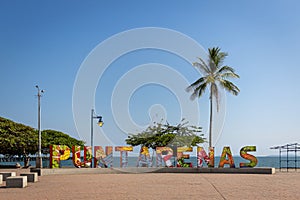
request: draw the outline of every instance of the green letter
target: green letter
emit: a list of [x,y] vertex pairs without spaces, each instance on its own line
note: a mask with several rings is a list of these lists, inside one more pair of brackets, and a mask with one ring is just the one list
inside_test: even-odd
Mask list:
[[256,146],[246,146],[242,148],[241,148],[240,152],[240,156],[245,159],[250,161],[250,163],[240,163],[240,168],[253,167],[255,167],[257,165],[257,161],[258,162],[256,157],[247,153],[249,151],[254,151],[255,153],[256,149]]

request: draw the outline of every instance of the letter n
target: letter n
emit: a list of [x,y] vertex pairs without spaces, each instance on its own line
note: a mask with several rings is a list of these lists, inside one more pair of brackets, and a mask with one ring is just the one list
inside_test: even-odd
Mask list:
[[213,168],[214,166],[214,148],[210,148],[209,156],[208,156],[203,147],[197,147],[197,163],[198,167],[203,167],[203,160],[204,160],[208,167]]

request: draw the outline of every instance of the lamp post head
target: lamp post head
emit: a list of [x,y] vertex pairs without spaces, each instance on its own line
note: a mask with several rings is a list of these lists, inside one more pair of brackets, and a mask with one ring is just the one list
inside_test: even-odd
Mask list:
[[102,127],[104,123],[102,120],[102,117],[100,115],[99,119],[98,124],[97,122],[98,126]]

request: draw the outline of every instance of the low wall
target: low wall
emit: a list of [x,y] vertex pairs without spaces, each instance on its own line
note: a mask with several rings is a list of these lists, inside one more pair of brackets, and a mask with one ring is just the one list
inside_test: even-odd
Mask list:
[[130,174],[139,173],[210,173],[243,174],[275,174],[275,168],[167,168],[163,167],[159,168],[128,167],[129,168],[63,168],[49,169],[45,168],[39,169],[35,168],[31,168],[30,172],[38,172],[40,176],[55,174],[113,174],[132,173]]

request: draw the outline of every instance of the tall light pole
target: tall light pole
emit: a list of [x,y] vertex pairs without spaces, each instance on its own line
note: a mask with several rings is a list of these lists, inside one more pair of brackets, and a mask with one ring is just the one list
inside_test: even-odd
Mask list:
[[38,96],[38,155],[36,159],[36,168],[42,168],[42,164],[41,147],[41,112],[40,99],[42,95],[40,94],[45,92],[43,91],[45,90],[40,90],[39,86],[37,84],[36,87],[38,91],[37,98]]
[[[91,109],[91,141],[92,155],[93,158],[93,147],[94,149],[93,144],[93,119],[99,119],[97,125],[98,123],[98,126],[102,127],[103,125],[102,116],[99,116],[95,115],[94,110],[95,109]],[[92,163],[91,166],[92,168]],[[93,164],[93,161],[92,162]]]

